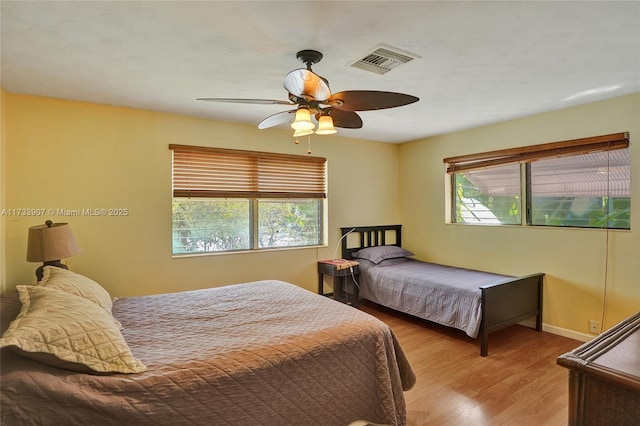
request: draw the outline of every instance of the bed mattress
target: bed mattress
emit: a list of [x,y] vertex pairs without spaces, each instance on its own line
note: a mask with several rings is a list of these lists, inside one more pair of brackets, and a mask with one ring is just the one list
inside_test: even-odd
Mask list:
[[377,264],[364,259],[357,259],[360,264],[360,296],[381,305],[447,326],[462,330],[472,338],[478,337],[482,315],[480,286],[503,281],[512,277],[474,270],[447,266],[406,258],[387,259]]
[[[405,425],[406,413],[403,391],[412,387],[416,377],[390,328],[375,318],[358,310],[281,281],[262,281],[217,288],[159,295],[118,299],[113,304],[113,316],[125,326],[122,332],[134,355],[147,366],[147,372],[135,374],[90,375],[51,367],[2,349],[1,357],[2,388],[0,396],[2,424],[83,425],[249,425],[346,425],[358,419],[392,425]],[[20,304],[16,297],[2,296],[2,331],[19,311]]]

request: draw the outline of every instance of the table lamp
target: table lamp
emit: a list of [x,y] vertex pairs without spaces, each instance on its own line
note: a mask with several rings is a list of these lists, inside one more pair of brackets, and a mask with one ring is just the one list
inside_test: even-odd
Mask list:
[[61,263],[61,259],[70,257],[80,252],[80,248],[68,223],[54,223],[50,220],[47,220],[44,225],[38,225],[29,228],[27,252],[27,262],[43,262],[43,265],[36,269],[36,276],[39,282],[42,279],[44,266],[53,266],[65,269],[69,268]]

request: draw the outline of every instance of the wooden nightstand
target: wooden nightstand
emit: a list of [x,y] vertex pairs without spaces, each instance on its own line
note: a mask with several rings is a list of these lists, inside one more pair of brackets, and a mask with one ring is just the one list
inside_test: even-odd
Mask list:
[[[357,261],[333,260],[318,261],[318,294],[330,297],[341,302],[351,305],[357,306],[359,303],[359,289],[357,284],[353,284],[354,294],[350,296],[346,289],[347,279],[351,278],[357,282],[359,274],[359,265]],[[333,277],[333,293],[324,294],[324,274]]]

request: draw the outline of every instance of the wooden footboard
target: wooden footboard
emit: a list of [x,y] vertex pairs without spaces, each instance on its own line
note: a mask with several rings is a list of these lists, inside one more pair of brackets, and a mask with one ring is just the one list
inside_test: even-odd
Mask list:
[[480,331],[481,347],[481,356],[488,356],[488,334],[535,316],[536,318],[536,331],[542,331],[542,311],[543,273],[539,273],[480,287],[482,294],[482,319]]

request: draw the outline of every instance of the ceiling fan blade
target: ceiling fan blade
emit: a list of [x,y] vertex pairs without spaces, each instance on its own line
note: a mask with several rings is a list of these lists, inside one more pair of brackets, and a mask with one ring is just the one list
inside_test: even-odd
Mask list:
[[[334,127],[357,129],[362,127],[363,123],[361,117],[357,114],[355,112],[330,108],[326,108],[322,111],[327,111],[331,117],[333,121]],[[315,116],[318,121],[323,112],[318,112]]]
[[297,69],[290,72],[285,76],[283,84],[284,88],[291,94],[298,97],[303,97],[310,98],[313,100],[323,101],[332,96],[328,85],[324,79],[308,69]]
[[355,91],[344,91],[333,94],[326,102],[334,108],[349,111],[361,111],[374,110],[398,107],[416,102],[420,99],[414,96],[401,93],[378,91],[353,90]]
[[262,99],[246,99],[224,98],[197,98],[197,100],[215,102],[237,103],[256,104],[266,104],[289,105],[294,105],[296,104],[289,101],[278,100]]
[[295,114],[296,110],[291,110],[289,111],[285,111],[277,113],[267,117],[259,123],[258,128],[260,129],[264,129],[277,126],[291,121],[291,115]]

